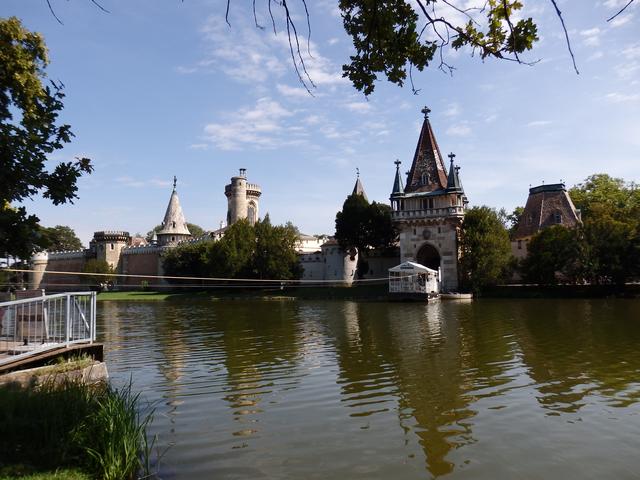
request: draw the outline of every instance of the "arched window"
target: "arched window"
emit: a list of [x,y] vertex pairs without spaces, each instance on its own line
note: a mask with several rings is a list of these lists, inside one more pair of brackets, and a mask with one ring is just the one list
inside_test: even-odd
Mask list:
[[176,228],[176,223],[174,220],[172,223],[172,227],[175,228]]
[[563,223],[562,222],[562,215],[560,211],[556,211],[554,214],[554,223],[559,224]]
[[429,177],[427,173],[426,172],[422,174],[422,184],[425,185],[428,183],[429,179]]
[[247,210],[247,216],[248,220],[251,225],[254,225],[256,221],[256,208],[255,203],[251,202],[248,207]]

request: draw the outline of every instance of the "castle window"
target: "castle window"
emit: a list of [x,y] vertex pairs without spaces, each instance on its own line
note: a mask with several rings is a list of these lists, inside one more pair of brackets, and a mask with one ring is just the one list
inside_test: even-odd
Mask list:
[[112,242],[110,245],[110,250],[114,250],[114,245]]
[[421,180],[423,185],[425,185],[429,182],[429,178],[428,173],[427,174],[426,172],[422,174],[422,176]]
[[176,221],[172,222],[172,227],[175,228],[176,226],[176,222],[174,222]]
[[171,239],[172,242],[176,241],[175,240],[175,236],[172,236]]
[[562,222],[562,216],[561,212],[557,211],[554,214],[554,222],[557,224],[561,224]]
[[413,235],[416,235],[417,234],[416,229],[415,227],[413,230]]
[[428,201],[429,208],[432,209],[434,208],[434,202],[432,198],[431,197]]

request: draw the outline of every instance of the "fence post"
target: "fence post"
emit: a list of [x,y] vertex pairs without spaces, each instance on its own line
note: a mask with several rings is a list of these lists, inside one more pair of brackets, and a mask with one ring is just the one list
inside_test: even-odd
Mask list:
[[66,300],[66,345],[68,348],[69,344],[70,338],[71,308],[71,296],[67,293]]
[[90,332],[91,338],[91,343],[95,342],[96,336],[96,324],[97,302],[97,294],[94,290],[91,294],[91,334]]

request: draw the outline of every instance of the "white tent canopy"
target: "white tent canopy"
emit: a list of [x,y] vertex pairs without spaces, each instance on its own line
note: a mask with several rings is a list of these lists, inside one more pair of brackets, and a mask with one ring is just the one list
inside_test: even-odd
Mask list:
[[400,272],[405,273],[410,275],[414,274],[423,273],[430,273],[437,274],[437,271],[420,264],[408,261],[389,269],[389,272]]

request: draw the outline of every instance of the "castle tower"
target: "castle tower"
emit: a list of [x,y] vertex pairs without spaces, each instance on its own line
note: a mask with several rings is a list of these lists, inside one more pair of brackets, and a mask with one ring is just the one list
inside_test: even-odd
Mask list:
[[247,219],[252,226],[259,219],[259,198],[261,195],[261,189],[259,185],[248,183],[246,177],[246,169],[240,168],[238,176],[231,177],[231,183],[225,186],[225,194],[228,200],[227,225],[231,225],[241,219]]
[[95,259],[105,261],[115,270],[119,271],[120,265],[121,253],[122,249],[130,243],[131,239],[129,232],[123,231],[100,231],[94,232],[94,236],[90,243],[90,251],[95,252]]
[[396,171],[391,195],[392,219],[400,235],[401,262],[414,261],[429,268],[441,270],[443,291],[455,291],[458,287],[458,232],[464,216],[465,208],[468,202],[459,177],[459,167],[455,166],[453,160],[456,155],[450,154],[451,164],[448,174],[429,120],[430,111],[426,106],[422,111],[424,119],[411,167],[407,174],[406,187],[403,187],[400,171],[400,161],[396,160]]
[[34,254],[31,258],[31,268],[32,272],[30,272],[29,277],[29,289],[40,289],[44,278],[45,272],[48,262],[48,252],[39,252]]
[[164,217],[161,230],[157,232],[157,241],[159,246],[174,246],[179,242],[187,239],[191,237],[179,200],[176,188],[177,179],[174,175],[173,190]]
[[538,232],[552,225],[561,225],[567,228],[575,228],[582,223],[580,213],[575,207],[567,191],[564,183],[541,185],[529,189],[529,195],[523,212],[521,216],[511,244],[513,255],[520,260],[527,256],[529,240]]
[[356,169],[357,173],[357,179],[353,190],[352,195],[360,195],[364,197],[364,199],[368,201],[363,185],[360,179],[359,173],[359,169],[358,168]]

